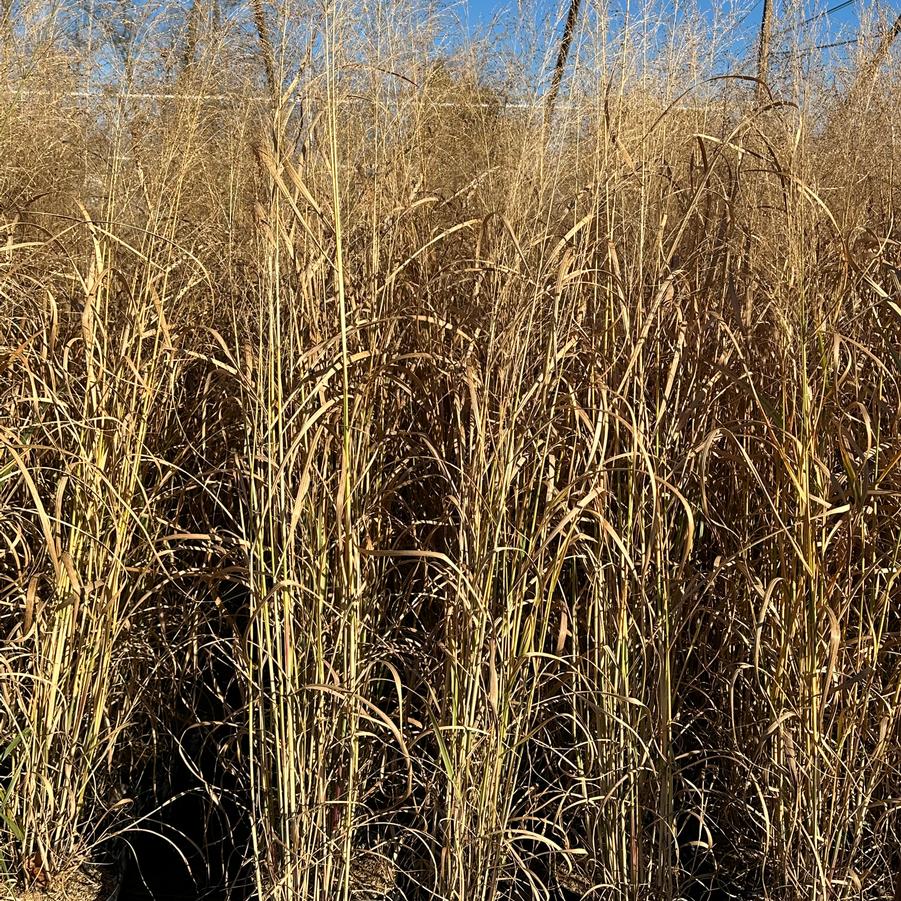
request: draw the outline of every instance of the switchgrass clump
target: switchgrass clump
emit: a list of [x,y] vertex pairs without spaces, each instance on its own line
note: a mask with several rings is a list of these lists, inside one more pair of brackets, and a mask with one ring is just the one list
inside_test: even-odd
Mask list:
[[[0,876],[15,898],[84,886],[86,868],[140,856],[140,836],[159,831],[201,892],[262,899],[766,898],[796,901],[888,898],[899,883],[901,648],[901,247],[898,230],[897,78],[889,29],[860,34],[860,54],[824,60],[778,32],[768,84],[752,78],[741,10],[679,22],[652,8],[624,22],[602,7],[582,11],[556,99],[545,94],[563,26],[528,12],[485,47],[449,40],[451,17],[410,5],[218,8],[197,2],[59,19],[39,5],[20,8],[4,43],[0,367]],[[199,806],[201,827],[173,823],[184,797]]]

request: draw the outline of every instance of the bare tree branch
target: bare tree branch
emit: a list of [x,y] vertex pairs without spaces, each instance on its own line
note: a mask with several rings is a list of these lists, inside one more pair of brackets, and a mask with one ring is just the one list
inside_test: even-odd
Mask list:
[[564,73],[578,18],[581,0],[570,0],[570,5],[553,74],[551,86],[547,98],[547,103],[545,113],[545,124],[549,123],[552,117],[554,108]]

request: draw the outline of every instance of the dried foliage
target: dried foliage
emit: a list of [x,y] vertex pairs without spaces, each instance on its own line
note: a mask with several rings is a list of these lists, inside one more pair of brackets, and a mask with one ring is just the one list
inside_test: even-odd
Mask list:
[[619,31],[592,8],[574,37],[573,69],[550,122],[535,83],[541,33],[501,42],[490,68],[476,47],[435,62],[440,23],[414,8],[221,10],[196,0],[189,9],[142,6],[119,28],[73,33],[27,6],[5,48],[0,143],[0,878],[24,891],[54,890],[85,862],[109,860],[187,794],[223,821],[209,839],[234,845],[220,873],[236,899],[770,898],[776,901],[882,900],[895,890],[901,787],[901,297],[896,68],[850,57],[817,76],[801,46],[763,91],[752,80],[714,79],[723,24],[671,40],[672,23],[650,17]]

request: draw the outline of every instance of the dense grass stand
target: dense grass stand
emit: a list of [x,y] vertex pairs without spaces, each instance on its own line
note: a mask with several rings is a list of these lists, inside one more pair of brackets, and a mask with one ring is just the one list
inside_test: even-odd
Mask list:
[[583,6],[569,27],[527,4],[484,35],[458,29],[451,11],[404,2],[119,4],[22,1],[5,8],[0,34],[0,891],[15,900],[162,898],[243,901],[531,901],[578,898],[617,901],[883,901],[897,893],[901,755],[901,219],[899,66],[893,28],[864,11],[850,38],[834,32],[818,10],[785,7],[771,24],[766,85],[754,78],[757,23],[747,9]]

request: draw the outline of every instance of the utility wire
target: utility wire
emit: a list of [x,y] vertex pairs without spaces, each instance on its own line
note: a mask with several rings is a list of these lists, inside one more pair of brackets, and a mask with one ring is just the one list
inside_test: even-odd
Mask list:
[[860,38],[854,38],[845,40],[827,43],[818,45],[810,50],[821,50],[853,45],[859,43]]
[[757,8],[760,4],[761,0],[757,0],[739,19],[732,27],[732,30],[738,30]]
[[778,37],[802,28],[824,17],[841,11],[853,5],[858,0],[842,0],[844,1],[834,6],[821,11],[811,16],[797,24],[787,26],[778,32]]
[[[812,47],[796,50],[800,55],[808,55],[814,52],[857,44],[860,40],[858,37],[852,39],[844,40],[816,45]],[[781,57],[790,56],[796,52],[795,48],[788,50],[781,50],[775,52]]]
[[834,6],[815,14],[797,25],[792,27],[801,28],[821,18],[841,11],[857,2],[857,0],[846,0]]
[[[845,0],[841,3],[822,11],[795,25],[789,26],[779,32],[776,36],[782,37],[811,23],[825,16],[841,11],[854,4],[858,0]],[[818,45],[803,52],[809,52],[851,45],[859,43],[861,39],[860,36],[851,39],[836,41]],[[895,36],[901,32],[901,14],[896,20],[890,35]],[[794,51],[778,51],[784,56]]]

